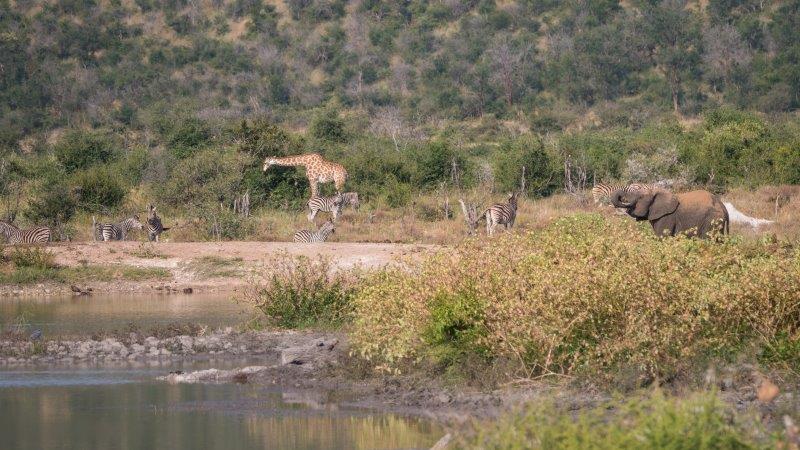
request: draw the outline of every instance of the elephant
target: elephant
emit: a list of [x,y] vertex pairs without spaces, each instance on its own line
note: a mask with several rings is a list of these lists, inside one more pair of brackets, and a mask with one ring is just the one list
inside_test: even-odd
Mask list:
[[694,237],[708,238],[710,232],[715,231],[720,235],[729,233],[729,217],[727,209],[718,197],[708,191],[700,190],[677,194],[661,189],[651,189],[646,191],[630,192],[623,189],[612,192],[611,201],[614,206],[626,210],[627,214],[639,221],[648,220],[651,224],[657,236],[674,236],[681,233]]

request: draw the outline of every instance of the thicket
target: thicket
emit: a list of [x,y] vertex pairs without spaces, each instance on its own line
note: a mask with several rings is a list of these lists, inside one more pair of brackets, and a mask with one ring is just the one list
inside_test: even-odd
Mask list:
[[745,243],[735,238],[720,244],[683,238],[660,240],[634,222],[581,214],[562,218],[541,231],[506,235],[490,241],[476,240],[428,259],[410,271],[388,269],[369,278],[355,297],[355,318],[350,337],[354,350],[380,368],[392,371],[433,363],[448,368],[472,361],[503,365],[526,377],[555,374],[586,374],[603,377],[631,371],[644,379],[670,378],[706,358],[728,358],[749,350],[775,361],[797,336],[800,310],[800,258],[794,249],[766,242]]

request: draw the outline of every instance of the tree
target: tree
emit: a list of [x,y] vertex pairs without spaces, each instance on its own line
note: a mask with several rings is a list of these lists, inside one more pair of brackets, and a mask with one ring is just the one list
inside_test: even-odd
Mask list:
[[704,49],[703,60],[707,76],[712,79],[722,79],[724,86],[729,87],[732,73],[735,68],[748,65],[752,59],[752,52],[747,46],[736,28],[727,24],[712,26],[703,33],[703,45]]
[[684,79],[694,77],[699,57],[700,37],[700,23],[695,13],[688,9],[686,0],[664,0],[656,4],[645,4],[642,11],[644,17],[650,52],[655,63],[663,73],[671,92],[673,109],[675,113],[680,113],[680,99],[683,93]]
[[504,33],[497,36],[486,51],[485,55],[494,70],[493,80],[503,92],[506,103],[509,107],[513,105],[516,92],[521,81],[523,68],[530,51],[530,47],[523,47],[513,42],[509,34]]

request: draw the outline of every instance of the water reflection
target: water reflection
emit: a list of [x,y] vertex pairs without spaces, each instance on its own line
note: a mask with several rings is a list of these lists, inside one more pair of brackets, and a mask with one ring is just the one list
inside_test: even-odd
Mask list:
[[[249,385],[170,385],[137,379],[148,374],[134,373],[109,374],[107,382],[80,384],[24,386],[0,388],[0,449],[93,449],[175,449],[180,448],[203,449],[229,448],[304,449],[371,449],[426,448],[435,442],[441,430],[428,423],[396,416],[344,410],[330,407],[315,408],[301,401],[285,402],[283,393]],[[0,380],[9,377],[10,372],[0,372]]]
[[82,334],[98,330],[125,329],[130,322],[148,331],[151,326],[165,325],[171,322],[192,322],[214,327],[234,325],[246,320],[253,309],[247,305],[235,303],[229,294],[162,295],[156,294],[110,294],[72,297],[22,298],[0,299],[0,326],[6,327],[21,318],[33,329],[42,329],[46,335]]

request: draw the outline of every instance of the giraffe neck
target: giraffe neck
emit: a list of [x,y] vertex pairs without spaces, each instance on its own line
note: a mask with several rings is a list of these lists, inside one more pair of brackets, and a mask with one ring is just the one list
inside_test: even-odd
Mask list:
[[273,157],[267,159],[268,164],[280,165],[281,166],[306,166],[312,162],[318,161],[322,158],[318,154],[312,153],[313,154],[308,154],[284,157]]

